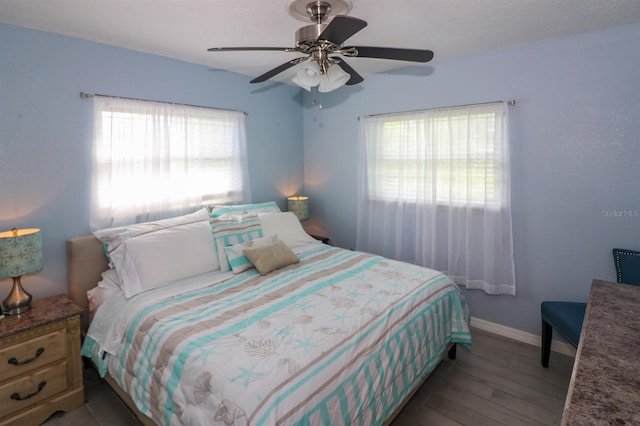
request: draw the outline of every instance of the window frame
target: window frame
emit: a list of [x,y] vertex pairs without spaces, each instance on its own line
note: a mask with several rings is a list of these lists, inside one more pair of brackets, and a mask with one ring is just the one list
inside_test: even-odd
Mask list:
[[136,221],[164,214],[181,213],[210,204],[246,202],[249,189],[244,112],[143,100],[100,96],[94,102],[92,221],[118,221],[119,215],[130,216],[132,210],[144,210],[135,212]]
[[[384,127],[398,127],[395,133],[407,133],[407,126],[415,134],[409,135],[391,135],[391,138],[403,137],[401,141],[394,140],[387,142],[389,135],[383,135],[383,141],[371,141],[365,131],[367,157],[365,185],[367,198],[370,202],[393,203],[401,203],[447,207],[463,206],[498,209],[509,200],[504,200],[499,188],[508,173],[509,162],[504,160],[505,153],[500,151],[501,147],[495,143],[495,133],[499,131],[497,127],[502,125],[505,133],[508,125],[507,117],[499,118],[499,111],[489,112],[485,111],[473,112],[474,107],[483,106],[488,104],[474,104],[458,107],[433,109],[366,117],[381,120]],[[434,122],[444,128],[450,127],[450,120],[472,120],[489,121],[494,141],[490,148],[469,153],[458,152],[453,155],[433,154],[429,152],[447,152],[442,146],[447,140],[432,140],[417,142],[430,147],[421,146],[422,150],[416,149],[415,155],[403,157],[390,155],[380,155],[380,151],[385,149],[387,144],[407,144],[406,139],[410,137],[419,138],[415,133],[421,128],[422,133],[431,135],[443,130],[435,128]],[[459,189],[457,193],[447,193],[452,179],[455,185],[454,169],[446,167],[446,163],[459,162],[467,171],[469,163],[483,163],[483,169],[489,170],[489,176],[476,176],[468,173],[461,179],[483,179],[476,187]],[[415,188],[412,194],[408,194],[405,188],[400,194],[388,188],[397,187],[400,179],[413,179]],[[419,172],[430,171],[428,163],[439,163],[435,170],[438,175],[430,180]],[[406,175],[406,168],[412,161],[416,162],[416,172],[412,175]],[[394,162],[398,163],[396,177],[389,178],[388,172]],[[422,190],[427,191],[431,197],[419,197],[417,193]],[[435,194],[427,189],[429,185],[436,187]],[[386,179],[388,183],[383,185],[379,179]],[[386,161],[390,166],[379,166]],[[484,196],[478,197],[477,192],[483,192]],[[482,137],[475,134],[472,139]],[[444,170],[446,177],[439,173]],[[372,164],[376,165],[372,174]],[[466,186],[458,182],[458,187]],[[485,190],[489,183],[489,191]],[[467,196],[471,190],[472,196]],[[470,169],[477,170],[478,166]],[[452,137],[447,134],[446,139]],[[478,189],[484,188],[485,192]]]

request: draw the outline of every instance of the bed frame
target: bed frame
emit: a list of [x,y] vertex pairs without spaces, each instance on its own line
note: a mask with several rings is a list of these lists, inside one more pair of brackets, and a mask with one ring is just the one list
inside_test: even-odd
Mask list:
[[[101,279],[101,274],[108,269],[108,263],[102,243],[93,235],[75,237],[67,241],[68,283],[70,296],[74,303],[83,309],[81,316],[81,330],[83,339],[89,326],[89,304],[86,292],[95,287]],[[104,379],[107,383],[122,400],[143,425],[152,426],[156,424],[153,420],[139,411],[131,398],[107,372]]]
[[[86,292],[95,287],[101,279],[101,274],[108,269],[108,263],[102,243],[93,235],[89,235],[68,239],[67,244],[68,278],[69,294],[74,303],[83,309],[81,316],[81,323],[82,337],[86,334],[89,324],[89,304]],[[107,372],[104,378],[107,383],[143,424],[151,426],[156,424],[153,420],[139,411],[131,398]],[[423,382],[406,397],[401,405],[385,423],[389,425],[424,382]],[[442,358],[448,354],[449,359],[456,359],[456,344],[450,344],[443,353]]]

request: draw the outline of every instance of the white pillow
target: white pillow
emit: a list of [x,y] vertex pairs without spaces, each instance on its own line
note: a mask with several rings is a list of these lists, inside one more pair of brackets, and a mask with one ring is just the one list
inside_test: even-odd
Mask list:
[[314,242],[320,242],[306,233],[297,217],[291,212],[282,212],[280,213],[259,213],[258,216],[263,231],[263,235],[275,235],[290,248],[292,248]]
[[120,278],[127,298],[148,290],[159,287],[180,279],[215,270],[219,268],[209,220],[166,228],[127,239],[115,250],[111,254],[115,269]]
[[95,312],[105,300],[112,296],[124,292],[119,277],[114,269],[108,269],[101,274],[101,279],[97,286],[87,291],[87,296],[89,303],[89,314],[90,320],[93,319]]
[[98,308],[109,298],[118,294],[121,294],[122,290],[118,289],[97,286],[87,291],[87,297],[89,304],[89,319],[92,320]]
[[118,290],[122,291],[122,284],[119,277],[114,269],[108,269],[101,274],[102,278],[100,282],[99,280],[98,286],[99,288]]
[[158,231],[162,229],[205,220],[209,218],[209,214],[207,208],[203,208],[195,212],[184,215],[156,221],[140,223],[94,231],[94,235],[103,243],[107,257],[109,257],[110,267],[113,267],[111,257],[111,253],[117,249],[125,240],[144,234]]

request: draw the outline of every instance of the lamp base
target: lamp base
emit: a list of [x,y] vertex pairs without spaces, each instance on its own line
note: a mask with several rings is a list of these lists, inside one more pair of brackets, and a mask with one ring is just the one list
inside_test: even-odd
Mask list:
[[30,304],[33,297],[21,286],[20,277],[12,277],[13,281],[13,286],[11,292],[3,302],[3,313],[7,315],[19,315],[27,312],[31,310]]

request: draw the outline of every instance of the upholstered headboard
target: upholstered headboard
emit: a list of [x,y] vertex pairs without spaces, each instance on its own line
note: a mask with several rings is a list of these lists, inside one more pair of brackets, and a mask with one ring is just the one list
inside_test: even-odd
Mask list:
[[97,285],[101,278],[101,273],[108,269],[108,262],[101,242],[92,235],[73,238],[67,241],[68,278],[69,294],[75,304],[82,308],[84,312],[81,318],[81,329],[86,332],[89,322],[89,304],[86,292]]

